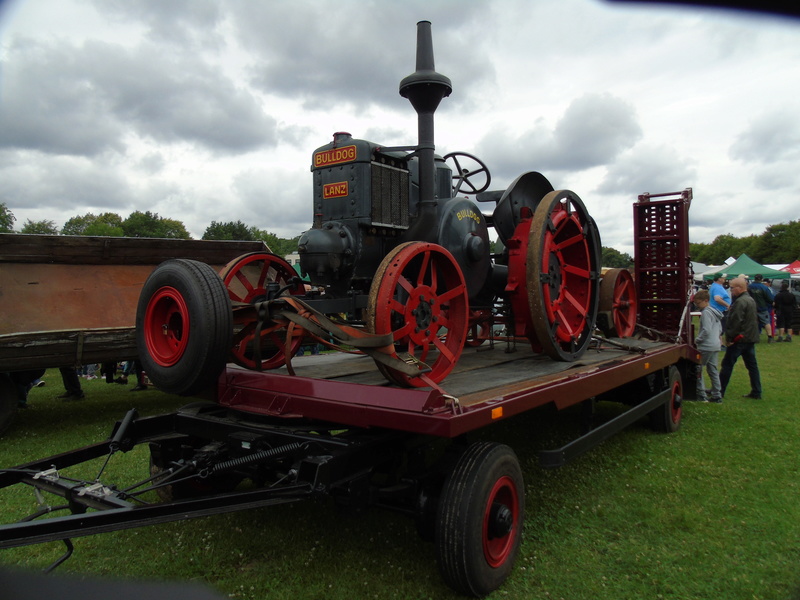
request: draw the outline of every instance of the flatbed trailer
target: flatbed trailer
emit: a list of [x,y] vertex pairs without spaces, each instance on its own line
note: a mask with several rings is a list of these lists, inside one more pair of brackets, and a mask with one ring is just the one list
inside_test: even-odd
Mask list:
[[[515,455],[508,446],[487,442],[467,443],[469,435],[492,423],[549,404],[560,410],[580,403],[590,409],[600,399],[629,404],[628,410],[561,447],[539,453],[541,466],[558,467],[645,416],[658,431],[673,432],[680,426],[684,385],[694,377],[694,350],[686,343],[600,339],[579,364],[555,362],[505,340],[468,351],[443,390],[400,389],[383,383],[372,362],[363,357],[322,355],[297,366],[294,376],[282,371],[257,373],[229,365],[219,380],[217,401],[198,401],[170,414],[138,419],[134,410],[115,426],[109,440],[0,471],[0,488],[21,483],[63,499],[60,507],[43,504],[29,520],[0,527],[0,549],[65,539],[68,551],[53,567],[72,554],[71,538],[136,527],[274,505],[327,496],[342,505],[361,508],[376,506],[405,513],[415,519],[422,538],[436,541],[439,566],[447,583],[465,595],[482,596],[501,584],[512,568],[524,516],[524,488]],[[101,475],[92,480],[78,480],[69,475],[69,468],[93,460],[113,460],[114,455],[146,443],[151,447],[151,475],[133,483],[107,483]],[[472,507],[453,515],[448,508],[459,505],[469,490],[479,491]],[[473,541],[462,539],[464,532],[478,532]],[[165,502],[153,502],[154,489]],[[70,512],[65,516],[52,516],[58,509]]]
[[[518,551],[525,511],[525,488],[515,451],[503,444],[469,439],[489,425],[547,405],[559,410],[579,405],[590,415],[597,401],[613,401],[626,408],[609,421],[591,427],[561,447],[539,452],[541,467],[558,467],[645,416],[657,431],[672,433],[680,427],[683,400],[694,395],[697,359],[689,313],[688,211],[692,190],[672,194],[644,195],[633,205],[636,246],[637,335],[625,339],[594,335],[588,350],[576,361],[558,361],[533,351],[525,339],[490,335],[481,345],[466,348],[451,373],[440,383],[418,388],[399,387],[385,379],[369,357],[340,353],[289,360],[283,367],[259,371],[228,364],[202,398],[171,414],[141,418],[132,410],[114,427],[108,440],[0,471],[0,489],[19,484],[33,486],[39,499],[36,512],[19,522],[0,526],[0,549],[64,539],[68,551],[51,568],[70,556],[74,537],[323,497],[356,509],[374,506],[401,512],[414,519],[422,539],[434,541],[439,571],[447,584],[464,595],[483,596],[500,586],[511,572]],[[151,472],[138,481],[106,483],[102,472],[115,455],[145,444],[149,445]],[[72,476],[70,469],[91,461],[102,462],[99,475],[90,481]],[[40,500],[43,493],[62,499],[57,507]]]

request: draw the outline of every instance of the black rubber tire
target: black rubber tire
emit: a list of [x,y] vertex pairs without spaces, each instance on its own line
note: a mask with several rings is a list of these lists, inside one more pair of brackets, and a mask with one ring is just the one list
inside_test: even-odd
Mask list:
[[[226,365],[232,341],[232,310],[228,293],[222,280],[214,269],[205,263],[184,259],[173,259],[160,264],[150,275],[143,286],[138,303],[136,321],[137,346],[143,369],[152,383],[165,392],[188,396],[196,394],[214,385]],[[173,356],[169,365],[153,356],[159,353],[149,346],[144,328],[154,329],[155,323],[147,322],[146,315],[149,306],[164,290],[169,290],[173,297],[183,303],[186,317],[190,324],[187,331],[181,331],[181,336],[187,336],[184,348]]]
[[[524,486],[522,474],[517,457],[511,448],[501,444],[480,442],[470,445],[459,459],[445,482],[439,502],[435,542],[437,561],[442,578],[451,588],[462,594],[481,597],[498,588],[511,573],[519,548],[524,517]],[[501,536],[493,536],[487,532],[486,524],[493,504],[509,504],[510,526],[508,532]],[[487,544],[497,544],[491,540],[500,540],[500,547],[493,549],[495,565],[491,564],[486,551]],[[513,502],[499,502],[500,497],[507,500],[513,495]],[[491,503],[492,497],[499,501]]]
[[11,426],[15,419],[18,411],[17,405],[19,400],[18,399],[16,385],[7,373],[0,373],[0,436]]
[[655,431],[665,433],[674,433],[680,428],[682,413],[683,391],[683,381],[679,369],[674,365],[669,367],[667,386],[663,389],[668,389],[672,391],[670,399],[661,406],[657,408],[650,413],[650,418],[651,426]]

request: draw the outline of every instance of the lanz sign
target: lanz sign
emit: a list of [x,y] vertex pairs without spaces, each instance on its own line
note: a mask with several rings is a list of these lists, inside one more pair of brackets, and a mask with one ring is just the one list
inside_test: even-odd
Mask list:
[[348,181],[340,182],[327,184],[323,186],[323,198],[330,198],[343,197],[348,195],[349,191],[348,186]]

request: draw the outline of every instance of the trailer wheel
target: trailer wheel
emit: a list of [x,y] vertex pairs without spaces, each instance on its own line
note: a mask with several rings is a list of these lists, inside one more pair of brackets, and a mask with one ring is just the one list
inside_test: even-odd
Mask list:
[[17,406],[18,400],[16,386],[8,373],[0,373],[0,436],[11,426],[17,415]]
[[669,379],[668,388],[670,391],[670,399],[661,406],[650,413],[651,425],[655,431],[667,433],[674,433],[680,428],[681,418],[682,418],[683,384],[680,372],[676,366],[671,366],[669,369]]
[[221,279],[213,268],[203,263],[184,259],[165,261],[151,273],[143,286],[138,303],[136,321],[137,346],[142,367],[151,381],[162,391],[183,395],[193,395],[214,384],[225,366],[231,345],[232,327],[231,306],[227,291]]
[[[297,273],[292,266],[281,257],[263,252],[253,252],[241,256],[229,262],[219,273],[232,301],[251,305],[268,299],[268,284],[276,284],[280,288],[286,288],[290,295],[304,295],[304,284],[293,281],[297,278]],[[231,357],[236,364],[249,369],[271,370],[282,366],[287,362],[287,352],[290,358],[296,354],[302,344],[302,334],[295,335],[286,347],[286,328],[278,325],[266,325],[260,330],[261,356],[260,366],[256,362],[255,343],[257,323],[250,320],[238,322],[234,313],[234,328]]]
[[510,574],[518,552],[524,517],[524,483],[518,460],[512,449],[506,445],[482,442],[472,444],[459,459],[445,483],[439,502],[437,527],[435,540],[438,566],[444,581],[457,592],[478,597],[486,595],[501,585]]
[[[428,377],[435,382],[440,382],[451,372],[462,352],[467,335],[468,305],[467,288],[460,268],[450,252],[437,244],[421,242],[408,242],[397,247],[383,259],[372,282],[369,295],[368,327],[372,333],[382,334],[393,333],[395,356],[407,362],[416,364],[422,369],[429,367]],[[421,387],[429,385],[418,376],[412,377],[378,362],[378,368],[388,380],[405,387]]]

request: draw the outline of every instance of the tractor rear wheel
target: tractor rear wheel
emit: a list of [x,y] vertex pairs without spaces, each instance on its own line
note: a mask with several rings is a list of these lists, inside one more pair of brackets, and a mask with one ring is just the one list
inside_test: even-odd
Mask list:
[[539,345],[544,353],[557,360],[576,361],[588,347],[597,317],[601,259],[599,234],[595,223],[588,213],[581,199],[570,190],[551,191],[537,205],[529,232],[526,274],[528,301],[534,337],[530,340],[534,346]]

